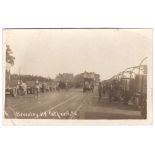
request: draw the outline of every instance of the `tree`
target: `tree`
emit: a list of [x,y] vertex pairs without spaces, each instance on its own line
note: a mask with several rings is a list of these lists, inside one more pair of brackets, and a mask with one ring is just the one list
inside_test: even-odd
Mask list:
[[13,54],[12,50],[11,50],[9,45],[6,45],[6,86],[9,85],[11,77],[10,68],[10,67],[14,65],[14,63],[15,57],[11,55]]
[[9,45],[6,45],[6,62],[12,65],[11,66],[15,65],[14,64],[15,57],[11,55],[13,54],[12,50],[11,50]]

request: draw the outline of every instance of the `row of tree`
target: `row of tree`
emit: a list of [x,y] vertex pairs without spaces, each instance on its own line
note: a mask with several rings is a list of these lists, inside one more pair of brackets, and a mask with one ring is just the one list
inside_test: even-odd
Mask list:
[[25,82],[28,81],[34,81],[39,80],[41,82],[52,82],[53,80],[52,79],[40,76],[32,75],[26,75],[12,74],[11,76],[11,80],[21,80]]
[[[13,53],[9,45],[6,45],[6,63],[9,64],[10,68],[8,69],[6,69],[6,83],[10,83],[10,80],[15,80],[13,81],[21,80],[25,82],[29,81],[33,81],[38,80],[41,82],[52,82],[53,80],[53,79],[40,76],[32,75],[27,75],[11,74],[10,71],[11,67],[13,66],[15,61],[15,56],[14,58]],[[56,81],[66,83],[71,86],[79,87],[83,85],[83,82],[84,74],[89,72],[85,72],[74,76],[72,73],[65,73],[57,75],[56,79],[55,79]],[[96,83],[99,82],[99,74],[98,74],[91,72],[89,73],[94,75],[94,79]]]
[[8,70],[6,67],[6,80],[15,80],[30,81],[35,81],[37,79],[42,82],[42,81],[47,82],[49,82],[54,81],[52,79],[43,77],[41,76],[27,75],[11,74],[10,71],[11,67],[14,65],[15,61],[15,57],[13,56],[13,52],[8,44],[7,46],[6,44],[6,62],[8,67],[8,65],[10,66]]

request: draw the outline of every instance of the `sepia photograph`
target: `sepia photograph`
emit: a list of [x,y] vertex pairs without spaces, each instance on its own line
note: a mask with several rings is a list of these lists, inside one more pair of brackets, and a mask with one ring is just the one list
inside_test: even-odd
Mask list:
[[41,155],[45,154],[62,155],[80,155],[81,153],[85,155],[148,155],[155,154],[154,143],[155,145],[155,108],[154,104],[155,98],[155,92],[153,88],[155,87],[154,76],[155,71],[154,62],[155,57],[154,50],[155,43],[154,38],[155,32],[154,1],[122,0],[45,0],[34,1],[32,0],[0,0],[0,24],[1,30],[0,45],[1,49],[0,62],[1,79],[0,88],[1,104],[0,113],[1,117],[0,124],[0,154],[8,155],[12,154],[19,155]]
[[45,124],[54,121],[59,121],[74,120],[74,124],[79,121],[95,122],[99,121],[104,123],[105,121],[110,124],[115,124],[115,122],[121,121],[121,124],[128,124],[125,122],[138,122],[138,124],[142,124],[147,121],[151,122],[152,118],[152,29],[148,29],[138,28],[134,29],[110,28],[82,28],[78,29],[74,28],[62,28],[56,29],[3,29],[3,105],[3,117],[4,124],[11,124],[13,125],[24,124],[25,121],[35,123],[40,121]]

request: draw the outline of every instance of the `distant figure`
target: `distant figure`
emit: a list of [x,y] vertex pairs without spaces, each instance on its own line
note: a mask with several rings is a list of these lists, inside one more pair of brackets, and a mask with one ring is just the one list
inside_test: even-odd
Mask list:
[[19,79],[18,81],[17,84],[17,94],[20,95],[21,95],[20,88],[21,83]]
[[22,91],[23,95],[27,95],[27,87],[26,82],[25,84],[22,80],[21,82],[21,86],[20,84]]
[[36,80],[35,85],[35,92],[38,98],[39,93],[40,85],[38,80]]
[[93,93],[94,91],[94,85],[95,84],[91,83],[91,89]]
[[54,82],[52,84],[52,92],[56,92],[57,88],[57,84],[58,83]]
[[100,102],[102,95],[102,85],[100,81],[99,83],[98,87],[99,99]]
[[105,95],[106,93],[106,85],[104,83],[102,86],[102,94]]
[[109,86],[109,93],[108,91],[109,95],[109,103],[113,102],[112,101],[113,91],[113,85],[111,83]]

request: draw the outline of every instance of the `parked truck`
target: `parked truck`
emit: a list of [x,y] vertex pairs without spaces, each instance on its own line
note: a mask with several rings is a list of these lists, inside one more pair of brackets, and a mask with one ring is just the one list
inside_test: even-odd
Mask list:
[[92,91],[93,93],[94,87],[94,74],[92,73],[85,72],[83,75],[83,92],[90,91]]

